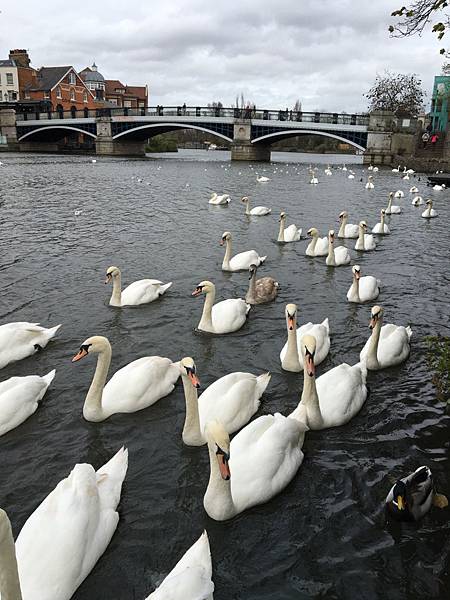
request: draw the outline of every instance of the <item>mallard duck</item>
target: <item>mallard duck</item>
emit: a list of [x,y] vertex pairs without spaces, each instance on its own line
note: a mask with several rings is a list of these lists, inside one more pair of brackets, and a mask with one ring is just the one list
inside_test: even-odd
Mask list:
[[423,517],[430,509],[433,503],[434,491],[433,479],[431,471],[427,466],[421,466],[412,473],[398,480],[391,489],[386,498],[386,507],[389,513],[398,520],[409,521],[417,521]]

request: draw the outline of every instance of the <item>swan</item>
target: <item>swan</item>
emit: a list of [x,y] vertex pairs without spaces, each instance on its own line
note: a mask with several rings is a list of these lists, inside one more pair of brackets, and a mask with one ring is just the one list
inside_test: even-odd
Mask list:
[[367,224],[364,220],[359,223],[359,234],[358,239],[355,246],[355,250],[366,251],[370,251],[376,249],[376,244],[374,240],[373,235],[364,233],[367,231]]
[[172,282],[164,284],[161,281],[153,279],[144,279],[136,281],[127,286],[124,290],[121,290],[121,272],[118,267],[112,266],[107,269],[105,283],[106,284],[112,281],[113,288],[111,297],[109,303],[110,306],[120,307],[127,306],[135,306],[152,302],[164,294],[171,286]]
[[359,226],[355,224],[347,224],[348,215],[347,211],[342,211],[339,216],[340,227],[338,233],[338,238],[357,238],[359,234]]
[[245,215],[256,216],[263,216],[267,215],[271,213],[271,209],[267,207],[263,206],[259,206],[255,207],[250,210],[249,208],[250,202],[250,198],[246,196],[245,196],[241,198],[243,199],[242,200],[246,205]]
[[388,206],[385,210],[385,214],[400,214],[402,211],[401,207],[396,205],[392,205],[393,192],[390,192],[389,197]]
[[376,166],[374,166],[372,170],[374,171],[372,172],[378,172],[379,170],[380,169]]
[[334,247],[335,234],[334,230],[330,230],[328,236],[328,253],[326,261],[327,266],[331,266],[335,267],[339,266],[348,265],[351,260],[351,256],[349,251],[346,247],[342,246]]
[[400,364],[406,360],[410,352],[410,340],[412,335],[412,331],[410,327],[397,326],[392,324],[382,325],[384,310],[379,306],[374,306],[371,310],[371,318],[369,326],[372,330],[372,333],[361,351],[360,356],[361,361],[365,360],[367,364],[367,368],[371,370],[377,370]]
[[342,168],[342,171],[347,171],[347,168],[345,164],[344,164]]
[[389,228],[385,223],[385,217],[386,211],[387,210],[383,209],[380,212],[380,223],[378,223],[373,227],[372,232],[373,234],[384,235],[390,234],[390,230]]
[[286,212],[281,212],[279,222],[280,223],[278,236],[277,241],[281,243],[287,243],[297,241],[301,239],[302,229],[297,227],[294,223],[285,228],[286,216]]
[[198,329],[202,331],[219,334],[231,333],[241,328],[244,324],[251,306],[242,299],[228,299],[214,304],[216,289],[214,284],[209,281],[201,281],[192,293],[192,296],[198,296],[202,293],[206,295],[201,319],[198,325]]
[[208,202],[209,204],[216,205],[226,205],[230,203],[231,199],[229,195],[227,194],[218,195],[216,192],[213,192]]
[[116,509],[120,500],[122,484],[128,468],[128,452],[123,447],[113,458],[96,472],[90,464],[76,464],[67,478],[63,479],[41,503],[26,521],[14,545],[10,522],[4,511],[0,510],[0,587],[2,600],[70,600],[77,589],[89,574],[106,549],[117,527],[119,516]]
[[374,167],[370,164],[367,168],[368,171],[373,171],[374,169]]
[[43,349],[54,336],[61,326],[61,324],[47,329],[39,326],[39,323],[21,322],[12,322],[0,326],[0,368],[4,367],[10,363],[16,361],[21,360]]
[[301,343],[301,339],[306,333],[315,336],[317,348],[316,364],[319,365],[327,357],[330,348],[329,325],[329,321],[327,317],[321,324],[314,324],[309,322],[296,329],[297,319],[297,306],[294,304],[287,304],[285,310],[287,333],[287,340],[280,353],[280,359],[283,370],[294,372],[301,372],[303,368],[304,347]]
[[249,277],[249,288],[245,297],[245,301],[250,305],[267,303],[274,300],[277,295],[279,284],[271,277],[264,277],[256,280],[257,266],[252,264],[249,269],[250,276]]
[[367,276],[361,277],[361,269],[359,265],[352,266],[353,280],[352,284],[347,293],[347,299],[349,302],[360,303],[371,301],[376,299],[379,296],[381,281],[372,276]]
[[415,170],[411,169],[407,169],[406,172],[408,174],[414,174],[415,172]]
[[394,195],[395,198],[403,198],[405,194],[404,193],[402,190],[397,190]]
[[445,189],[445,184],[440,185],[436,184],[431,188],[436,191],[441,191]]
[[418,193],[419,191],[419,190],[416,186],[412,186],[409,191],[411,193]]
[[327,168],[324,171],[324,172],[327,176],[331,176],[332,175],[332,171],[329,164],[328,166],[327,164]]
[[185,357],[180,362],[180,369],[185,396],[186,414],[182,437],[184,444],[191,446],[199,446],[206,443],[204,432],[206,424],[210,421],[216,419],[220,420],[226,431],[230,434],[242,428],[259,409],[261,398],[270,381],[271,376],[268,372],[258,376],[244,372],[233,372],[216,380],[198,397],[197,390],[200,386],[195,363],[191,357]]
[[424,517],[430,510],[434,502],[435,495],[433,477],[430,469],[426,466],[421,466],[412,473],[396,481],[390,490],[386,498],[385,502],[388,513],[398,520],[407,521],[417,521]]
[[409,180],[410,178],[408,173],[406,173],[402,178],[402,180]]
[[367,182],[365,186],[366,189],[374,189],[373,177],[372,176],[368,176],[368,178]]
[[433,218],[437,216],[438,216],[438,214],[436,210],[431,207],[433,207],[433,203],[431,199],[426,200],[427,209],[420,215],[424,218]]
[[420,196],[416,196],[412,201],[412,205],[417,206],[423,205],[424,203],[424,201],[422,197]]
[[241,430],[230,443],[228,434],[218,421],[210,421],[205,429],[210,461],[210,476],[203,503],[207,514],[216,521],[223,521],[231,518],[253,506],[267,502],[285,488],[295,475],[302,464],[303,458],[302,448],[307,427],[302,419],[302,412],[297,409],[287,417],[278,413],[258,417]]
[[309,183],[314,185],[317,184],[318,184],[318,178],[316,177],[315,170],[310,169],[309,174],[310,172],[311,178]]
[[352,173],[351,172],[348,176],[348,179],[354,179],[355,177],[356,176]]
[[169,359],[157,356],[142,357],[129,363],[117,371],[105,385],[112,354],[111,346],[107,338],[102,336],[93,336],[83,342],[78,353],[72,358],[72,362],[77,362],[89,354],[98,354],[96,370],[85,400],[83,408],[83,415],[86,420],[92,422],[100,422],[117,413],[131,413],[147,408],[165,396],[171,393],[179,376],[179,367]]
[[328,254],[328,241],[327,237],[319,238],[319,231],[315,228],[310,228],[307,233],[312,239],[306,249],[305,254],[312,257],[325,256]]
[[12,377],[0,383],[0,436],[15,428],[22,423],[36,411],[38,404],[42,399],[55,376],[56,371],[54,369],[46,375],[42,376],[33,375],[20,377]]
[[368,395],[366,384],[367,369],[363,361],[352,366],[343,363],[326,372],[316,380],[315,375],[315,359],[316,341],[313,335],[303,335],[301,343],[304,348],[304,381],[300,407],[305,411],[306,423],[309,429],[317,430],[344,425],[352,419],[361,409]]
[[205,530],[196,543],[191,546],[154,592],[149,595],[145,600],[213,600],[214,584],[212,580],[212,566],[209,542],[207,533]]
[[257,176],[256,179],[258,183],[264,183],[270,181],[270,178],[269,178],[265,176]]
[[392,171],[394,173],[398,173],[400,172],[400,168],[401,168],[399,164],[398,168],[393,168]]
[[227,231],[223,233],[220,243],[221,246],[226,245],[226,249],[222,265],[222,270],[236,272],[234,271],[247,270],[251,264],[255,264],[258,266],[264,262],[267,257],[260,257],[256,251],[252,250],[239,253],[232,257],[231,258],[232,248],[232,238],[231,233]]

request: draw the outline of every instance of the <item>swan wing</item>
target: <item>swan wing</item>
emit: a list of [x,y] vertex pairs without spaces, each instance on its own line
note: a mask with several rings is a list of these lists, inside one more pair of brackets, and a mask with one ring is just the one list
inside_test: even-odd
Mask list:
[[36,323],[20,322],[14,322],[0,326],[0,368],[2,368],[11,362],[23,359],[35,353],[37,345],[43,349],[54,336],[61,325],[46,329],[40,326]]
[[[315,337],[316,341],[316,345],[315,364],[318,365],[325,359],[329,352],[330,347],[329,326],[328,318],[326,319],[320,324],[315,324],[308,322],[297,329],[297,345],[299,356],[304,357],[304,352],[305,350],[301,343],[302,337],[307,334]],[[300,361],[302,365],[304,361]]]
[[151,356],[138,359],[126,365],[114,374],[103,390],[102,405],[104,412],[110,415],[117,413],[128,413],[138,411],[151,405],[172,391],[180,373],[178,367],[168,358],[156,356]]
[[263,263],[263,258],[259,257],[258,253],[253,250],[242,252],[237,254],[230,259],[230,269],[234,271],[237,270],[247,270],[251,264],[255,264],[257,267],[262,261]]
[[380,290],[379,288],[380,284],[379,280],[372,276],[362,276],[359,281],[359,295],[361,302],[365,302],[376,299],[378,297]]
[[339,246],[334,249],[336,266],[337,265],[345,265],[349,264],[351,260],[351,256],[349,251],[346,247],[342,246]]
[[121,294],[121,302],[122,306],[129,305],[136,305],[151,302],[159,297],[159,292],[162,282],[158,280],[150,279],[142,279],[144,280],[139,280],[132,283],[123,290]]
[[227,299],[212,306],[212,320],[215,333],[228,333],[240,329],[246,320],[248,311],[250,310],[250,306],[243,299]]
[[358,225],[354,224],[346,224],[344,232],[345,236],[345,238],[357,238],[359,234],[359,229]]
[[296,241],[300,240],[301,234],[301,230],[298,229],[295,224],[291,224],[291,225],[284,229],[284,234],[285,242],[289,242]]

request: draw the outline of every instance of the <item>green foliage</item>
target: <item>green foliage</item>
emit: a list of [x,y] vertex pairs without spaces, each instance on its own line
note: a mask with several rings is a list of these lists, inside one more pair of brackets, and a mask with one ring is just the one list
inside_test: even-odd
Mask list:
[[166,139],[164,138],[164,134],[162,134],[149,139],[147,144],[144,150],[148,153],[177,152],[178,149],[177,144],[174,140]]
[[[413,0],[408,7],[404,6],[392,12],[391,16],[398,18],[396,25],[390,25],[388,29],[391,34],[398,37],[421,34],[427,25],[431,24],[434,16],[438,13],[443,16],[443,19],[436,22],[431,25],[432,32],[436,33],[438,40],[441,40],[450,26],[450,16],[446,11],[449,5],[449,0]],[[445,55],[446,49],[441,48],[440,53]]]
[[429,365],[434,371],[432,380],[437,389],[439,398],[450,404],[450,337],[442,336],[429,336],[425,338],[428,346],[427,359]]

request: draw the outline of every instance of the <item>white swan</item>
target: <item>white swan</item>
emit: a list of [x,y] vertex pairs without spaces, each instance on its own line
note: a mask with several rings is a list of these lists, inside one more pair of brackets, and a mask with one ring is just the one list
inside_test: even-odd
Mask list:
[[267,303],[274,300],[277,295],[279,284],[271,277],[264,277],[256,280],[257,267],[255,265],[251,265],[249,269],[249,288],[245,297],[245,301],[250,305]]
[[344,425],[354,417],[361,409],[367,397],[367,390],[366,383],[367,369],[363,362],[351,366],[346,363],[341,364],[328,371],[316,380],[315,375],[315,359],[316,339],[311,335],[304,335],[301,341],[304,351],[304,383],[300,406],[305,410],[307,427],[313,430],[317,430]]
[[256,179],[258,183],[265,183],[269,181],[271,179],[265,176],[257,176]]
[[402,190],[397,190],[394,195],[395,198],[403,198],[405,194],[404,193]]
[[394,195],[394,193],[390,191],[389,197],[388,206],[385,211],[386,214],[400,214],[402,211],[401,207],[396,205],[392,205],[392,199]]
[[83,406],[83,416],[87,421],[100,422],[117,413],[132,413],[148,407],[171,392],[179,376],[179,370],[178,363],[174,364],[170,359],[157,356],[142,357],[129,363],[117,371],[105,385],[112,354],[111,346],[107,338],[102,336],[94,336],[85,340],[81,346],[79,352],[73,357],[72,362],[77,362],[89,354],[98,354],[97,364],[94,376]]
[[328,236],[328,254],[326,260],[327,266],[331,266],[335,267],[340,266],[347,265],[351,262],[351,258],[350,251],[346,247],[342,246],[334,247],[335,234],[334,230],[330,230]]
[[360,356],[361,361],[365,360],[367,364],[367,368],[371,370],[377,370],[396,365],[405,361],[409,355],[410,351],[410,339],[412,335],[412,331],[410,327],[398,326],[391,324],[382,325],[384,310],[379,306],[374,306],[371,310],[371,318],[369,326],[372,330],[372,333],[361,351]]
[[320,238],[319,231],[315,228],[310,228],[307,233],[312,239],[306,249],[305,254],[312,257],[325,256],[328,254],[328,241],[327,237]]
[[366,189],[374,189],[373,177],[372,176],[368,176],[368,178],[367,182],[365,186]]
[[263,206],[257,206],[253,208],[250,211],[249,207],[250,203],[250,198],[246,196],[245,196],[241,198],[243,199],[242,200],[246,205],[245,215],[256,216],[263,216],[267,215],[271,213],[271,209],[267,207]]
[[20,322],[12,322],[0,326],[0,368],[4,367],[10,363],[16,361],[21,360],[45,348],[48,343],[55,335],[61,325],[56,326],[48,329],[41,327],[38,323]]
[[112,266],[107,269],[105,285],[112,281],[113,288],[111,297],[109,303],[110,306],[120,307],[127,306],[134,306],[152,302],[164,294],[171,286],[172,282],[164,284],[161,281],[153,279],[144,279],[136,281],[127,286],[124,290],[121,290],[121,272],[118,267]]
[[399,164],[398,168],[393,168],[392,171],[394,173],[398,173],[400,172],[400,168],[401,168]]
[[342,168],[342,171],[347,171],[347,168],[345,164],[344,164]]
[[309,172],[311,176],[310,181],[309,183],[314,185],[318,184],[318,178],[316,177],[315,170],[311,169],[310,170]]
[[365,233],[367,230],[367,224],[364,220],[359,223],[359,234],[358,239],[355,246],[355,250],[364,251],[370,251],[376,249],[376,244],[373,235]]
[[378,172],[379,170],[380,169],[376,166],[374,166],[372,170],[374,171],[372,172]]
[[201,319],[198,325],[198,330],[219,334],[231,333],[238,330],[243,326],[247,318],[251,305],[246,303],[243,299],[228,299],[214,304],[216,289],[214,284],[209,281],[201,281],[192,293],[192,296],[198,296],[202,293],[206,295]]
[[281,243],[285,243],[297,241],[301,238],[302,229],[297,227],[294,223],[285,228],[286,216],[285,211],[280,213],[279,223],[280,223],[278,236],[277,241]]
[[302,414],[298,409],[287,417],[279,414],[261,416],[250,423],[239,432],[230,443],[228,434],[218,420],[208,423],[205,430],[208,446],[210,462],[210,477],[203,501],[205,510],[210,517],[218,521],[227,520],[253,506],[267,502],[287,486],[297,472],[303,460],[302,446],[307,428],[301,418]]
[[208,202],[209,204],[216,205],[226,205],[230,203],[231,199],[229,195],[227,194],[218,195],[216,192],[213,192]]
[[324,172],[327,176],[331,176],[332,175],[332,171],[329,164],[328,166],[327,164],[327,168],[324,171]]
[[368,171],[373,171],[374,168],[371,163],[367,168]]
[[409,180],[410,178],[408,173],[406,173],[402,178],[402,180]]
[[437,216],[438,216],[437,210],[433,209],[433,203],[431,199],[426,200],[427,209],[420,215],[424,218],[433,218]]
[[418,193],[419,191],[419,190],[416,186],[412,186],[409,191],[411,193]]
[[34,413],[55,376],[56,371],[54,369],[46,375],[42,376],[33,375],[21,377],[12,377],[0,383],[0,436],[15,428],[23,422]]
[[212,580],[212,563],[209,542],[207,534],[205,530],[200,537],[187,551],[154,592],[149,595],[145,600],[213,600],[214,584]]
[[361,277],[361,269],[359,265],[354,265],[352,269],[353,277],[353,282],[347,293],[347,299],[349,302],[360,303],[371,301],[376,299],[379,296],[381,281],[372,276],[367,276]]
[[0,510],[0,587],[2,600],[70,600],[77,589],[89,574],[106,549],[117,527],[119,516],[116,510],[120,500],[122,484],[128,468],[128,451],[122,448],[113,458],[96,472],[90,464],[76,464],[67,478],[63,479],[33,512],[25,523],[14,545],[10,523],[5,512]]
[[231,257],[232,249],[232,239],[231,232],[224,232],[220,241],[220,246],[226,245],[225,253],[222,265],[222,270],[227,271],[233,271],[248,270],[251,264],[258,266],[264,262],[267,257],[266,256],[260,257],[255,250],[245,251],[237,254],[233,257]]
[[383,209],[380,212],[380,222],[375,225],[372,230],[372,233],[380,235],[385,235],[390,234],[390,230],[389,228],[385,223],[385,217],[386,211],[387,210]]
[[257,411],[260,405],[261,398],[270,381],[271,376],[268,372],[258,376],[245,372],[233,372],[216,380],[198,397],[197,390],[200,386],[195,364],[192,358],[186,357],[180,361],[180,369],[185,396],[186,414],[182,437],[184,444],[191,446],[199,446],[206,443],[204,432],[206,424],[210,421],[215,419],[219,420],[230,435],[243,427]]
[[423,205],[424,203],[424,201],[422,197],[420,196],[416,196],[412,201],[412,205],[417,206]]
[[342,211],[339,216],[340,227],[338,233],[338,238],[357,238],[359,234],[359,226],[356,224],[347,224],[348,215],[347,211]]
[[287,333],[287,340],[280,353],[280,359],[282,367],[285,371],[300,372],[303,368],[303,364],[304,348],[301,343],[301,339],[305,334],[309,334],[315,337],[317,344],[317,349],[316,364],[319,365],[327,357],[330,348],[329,325],[329,321],[327,317],[321,324],[314,324],[309,322],[296,329],[297,319],[297,306],[294,304],[287,304],[285,310]]
[[351,173],[346,177],[349,179],[355,179],[355,175],[352,173]]
[[435,191],[441,191],[445,189],[445,184],[439,185],[440,184],[436,184],[431,188]]

